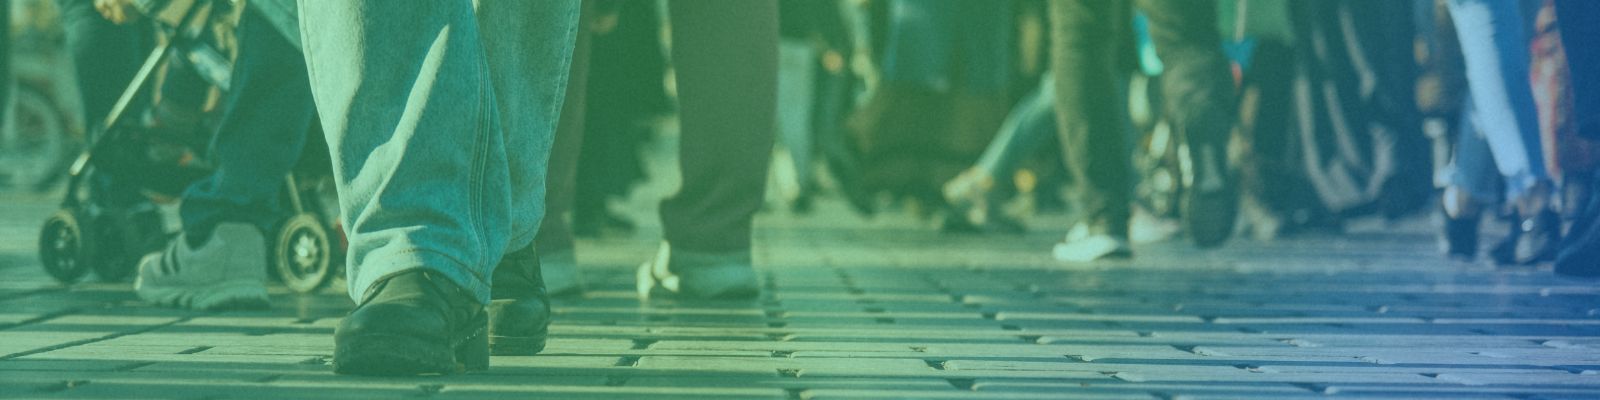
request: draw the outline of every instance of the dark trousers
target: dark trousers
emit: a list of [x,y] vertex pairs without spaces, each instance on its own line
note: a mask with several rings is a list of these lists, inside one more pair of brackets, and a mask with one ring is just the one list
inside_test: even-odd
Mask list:
[[1600,2],[1577,0],[1559,0],[1555,3],[1569,67],[1574,100],[1573,114],[1578,125],[1579,133],[1600,141],[1600,49],[1591,42],[1600,32]]
[[148,33],[137,24],[117,25],[106,20],[94,9],[94,0],[58,0],[68,49],[74,61],[85,114],[91,128],[96,130],[120,95],[132,80],[149,48]]
[[[74,62],[84,114],[90,137],[97,137],[104,120],[119,97],[132,80],[150,48],[149,33],[138,24],[116,25],[104,19],[94,8],[94,0],[58,0],[66,44]],[[131,207],[145,202],[138,189],[124,180],[115,179],[112,173],[97,173],[91,179],[92,200],[98,204],[120,208]]]
[[[778,27],[776,0],[679,0],[668,3],[672,26],[672,53],[679,96],[681,189],[660,206],[665,239],[677,248],[705,252],[749,250],[753,216],[762,204],[774,137]],[[587,50],[580,50],[583,63],[575,56],[574,73],[568,87],[567,101],[553,148],[547,197],[548,215],[536,240],[539,250],[546,253],[572,247],[571,227],[560,219],[571,210],[577,159],[582,140],[582,110],[571,105],[582,104]]]
[[581,5],[580,18],[563,106],[553,140],[546,180],[546,217],[542,219],[534,244],[540,254],[573,249],[573,233],[570,218],[575,200],[577,167],[584,137],[588,77],[592,37],[591,28],[595,0],[584,0]]
[[194,183],[185,191],[180,209],[184,230],[190,241],[208,237],[217,224],[228,221],[253,223],[266,230],[289,213],[278,201],[285,188],[284,179],[298,163],[308,142],[308,134],[316,114],[304,59],[300,50],[276,29],[262,13],[251,7],[244,13],[238,31],[239,50],[231,76],[231,89],[224,97],[223,118],[212,138],[207,157],[214,161],[215,170],[206,177]]
[[1054,0],[1050,2],[1052,29],[1052,70],[1056,77],[1056,107],[1063,158],[1070,175],[1079,183],[1077,196],[1086,217],[1103,220],[1112,234],[1125,234],[1131,206],[1131,189],[1134,181],[1128,140],[1126,99],[1119,95],[1119,83],[1131,70],[1131,10],[1135,5],[1148,16],[1150,33],[1159,56],[1166,67],[1162,81],[1165,113],[1179,137],[1194,144],[1225,145],[1237,111],[1228,64],[1222,53],[1216,18],[1216,3],[1211,0],[1173,1],[1141,0]]

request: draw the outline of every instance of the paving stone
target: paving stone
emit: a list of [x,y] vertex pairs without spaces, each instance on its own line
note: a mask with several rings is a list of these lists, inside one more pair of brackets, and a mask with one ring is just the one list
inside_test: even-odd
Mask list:
[[1107,394],[1085,393],[1064,390],[1059,392],[1048,393],[1004,392],[999,393],[973,392],[920,391],[910,390],[858,390],[836,389],[820,389],[803,392],[803,399],[904,399],[908,398],[927,399],[983,399],[1006,400],[1056,399],[1065,398],[1098,400],[1102,399],[1155,400],[1160,398],[1151,395],[1129,394]]
[[[487,372],[443,377],[369,378],[331,375],[332,330],[353,304],[340,288],[305,296],[273,286],[275,307],[266,311],[206,313],[148,307],[134,297],[128,283],[57,284],[39,269],[31,246],[40,218],[54,209],[55,199],[17,197],[23,205],[0,209],[0,240],[0,260],[0,350],[0,398],[393,398],[651,398],[1252,399],[1585,399],[1600,398],[1600,285],[1554,278],[1547,272],[1449,263],[1435,256],[1429,228],[1369,227],[1345,237],[1307,236],[1270,242],[1238,241],[1209,252],[1178,242],[1141,245],[1139,259],[1096,264],[1057,264],[1047,253],[1061,231],[999,238],[941,236],[913,217],[855,221],[841,202],[823,217],[760,216],[754,253],[768,291],[754,301],[639,300],[634,291],[634,267],[654,253],[659,223],[647,214],[638,236],[578,241],[579,257],[591,290],[580,296],[555,299],[550,341],[542,356],[494,358]],[[1067,225],[1066,218],[1036,223]]]
[[41,335],[35,332],[5,331],[0,331],[0,357],[11,357],[18,356],[27,352],[47,349],[51,347],[65,345],[77,342],[103,337],[111,332],[74,332],[52,333],[48,335]]
[[680,388],[715,387],[774,388],[788,390],[844,389],[849,390],[912,390],[920,392],[952,392],[959,391],[946,380],[926,378],[861,378],[839,377],[764,377],[734,378],[703,376],[699,377],[685,376],[666,377],[656,376],[639,376],[627,379],[623,385],[634,387],[676,387]]
[[1113,381],[1088,381],[1074,382],[1008,379],[981,379],[974,383],[973,390],[980,392],[1016,392],[1073,394],[1088,393],[1146,395],[1168,398],[1191,398],[1195,396],[1233,396],[1233,398],[1280,398],[1288,396],[1321,395],[1299,386],[1281,383],[1160,383]]
[[504,398],[510,396],[544,397],[570,399],[606,399],[629,398],[674,399],[786,399],[788,394],[784,390],[772,388],[736,388],[702,387],[687,388],[673,387],[591,386],[559,385],[532,385],[511,387],[495,385],[452,385],[444,387],[440,394],[450,398]]

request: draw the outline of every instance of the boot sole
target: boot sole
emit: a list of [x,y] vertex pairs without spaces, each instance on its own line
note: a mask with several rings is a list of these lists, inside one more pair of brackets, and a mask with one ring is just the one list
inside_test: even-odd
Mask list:
[[442,375],[487,370],[489,365],[488,338],[486,333],[481,331],[452,348],[448,343],[407,336],[387,334],[370,334],[346,338],[337,337],[333,365],[334,372],[339,374],[383,376],[408,376],[434,374]]
[[523,336],[489,336],[489,345],[490,354],[497,356],[530,356],[537,355],[545,349],[547,341],[547,333],[542,333],[537,335]]

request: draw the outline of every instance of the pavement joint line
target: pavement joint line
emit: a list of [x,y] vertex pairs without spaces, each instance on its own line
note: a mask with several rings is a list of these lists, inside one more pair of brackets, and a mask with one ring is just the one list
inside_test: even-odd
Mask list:
[[68,288],[64,286],[58,287],[40,288],[38,289],[28,290],[17,293],[4,295],[0,295],[0,301],[8,301],[32,296],[40,294],[46,294],[54,292],[64,292],[68,290]]
[[200,353],[211,349],[216,346],[198,346],[178,352],[177,354],[184,354],[184,355]]
[[112,371],[119,372],[127,372],[135,370],[157,364],[157,362],[151,361],[144,361],[142,362],[136,362],[116,368],[112,369]]
[[81,312],[82,308],[70,308],[72,309],[61,310],[54,312],[44,314],[30,319],[8,324],[0,325],[0,330],[5,330],[43,322],[57,318]]
[[11,354],[0,356],[0,361],[4,361],[22,357],[78,346],[95,343],[127,336],[145,333],[186,322],[196,318],[193,316],[179,318],[169,322],[145,327],[131,331],[118,332],[95,338],[84,339]]
[[946,380],[950,385],[960,390],[973,391],[976,384],[976,379],[966,378],[951,378]]
[[418,389],[422,392],[420,397],[431,397],[441,392],[446,386],[442,384],[421,384],[423,385],[418,385]]
[[650,346],[660,341],[657,339],[634,339],[632,345],[631,350],[648,350]]
[[74,389],[92,383],[88,380],[63,380],[56,383],[35,388],[35,392],[42,393],[59,393]]

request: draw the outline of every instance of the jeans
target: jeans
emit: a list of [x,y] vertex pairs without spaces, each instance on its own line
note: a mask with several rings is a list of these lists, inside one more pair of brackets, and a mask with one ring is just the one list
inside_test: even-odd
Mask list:
[[1132,72],[1132,6],[1138,6],[1148,18],[1151,38],[1164,65],[1162,88],[1165,111],[1177,135],[1193,147],[1204,144],[1218,150],[1226,143],[1236,112],[1229,65],[1222,52],[1214,1],[1100,0],[1051,0],[1050,9],[1052,20],[1052,70],[1055,78],[1057,123],[1067,170],[1078,186],[1077,197],[1087,218],[1105,220],[1112,235],[1125,235],[1131,211],[1133,176],[1127,128],[1128,112],[1116,82]]
[[974,168],[998,182],[1007,180],[1014,174],[1022,162],[1037,148],[1056,133],[1056,118],[1053,107],[1055,100],[1055,79],[1047,72],[1040,80],[1038,87],[1017,104],[1004,121],[995,137],[979,159]]
[[1540,182],[1550,180],[1542,151],[1537,111],[1529,79],[1529,46],[1522,16],[1515,0],[1449,0],[1448,4],[1462,48],[1473,107],[1477,115],[1475,121],[1489,144],[1499,171],[1506,179],[1508,199],[1516,199]]
[[423,269],[436,272],[487,304],[490,292],[490,275],[504,254],[530,245],[544,212],[545,172],[572,54],[579,7],[578,1],[481,0],[476,8],[471,0],[356,0],[346,1],[300,0],[300,23],[310,81],[332,158],[343,222],[349,242],[347,266],[350,296],[360,300],[375,283],[400,273]]
[[[1457,125],[1457,141],[1453,159],[1449,167],[1449,184],[1463,191],[1477,204],[1497,204],[1500,198],[1501,190],[1500,177],[1496,168],[1492,148],[1484,134],[1479,128],[1478,120],[1479,114],[1470,102],[1463,106],[1460,121]],[[1472,94],[1465,95],[1470,99]]]
[[1583,0],[1556,0],[1557,18],[1561,21],[1560,28],[1565,47],[1574,99],[1573,111],[1579,133],[1600,141],[1600,71],[1600,47],[1591,44],[1593,38],[1600,37],[1600,2]]
[[211,175],[190,185],[184,193],[180,210],[185,236],[192,241],[208,237],[218,223],[226,221],[249,222],[266,230],[287,214],[278,202],[285,189],[284,179],[300,159],[315,113],[304,61],[299,50],[279,32],[265,14],[252,7],[244,13],[238,31],[239,50],[231,78],[232,86],[224,101],[226,107],[222,121],[214,135],[208,152],[216,167]]

